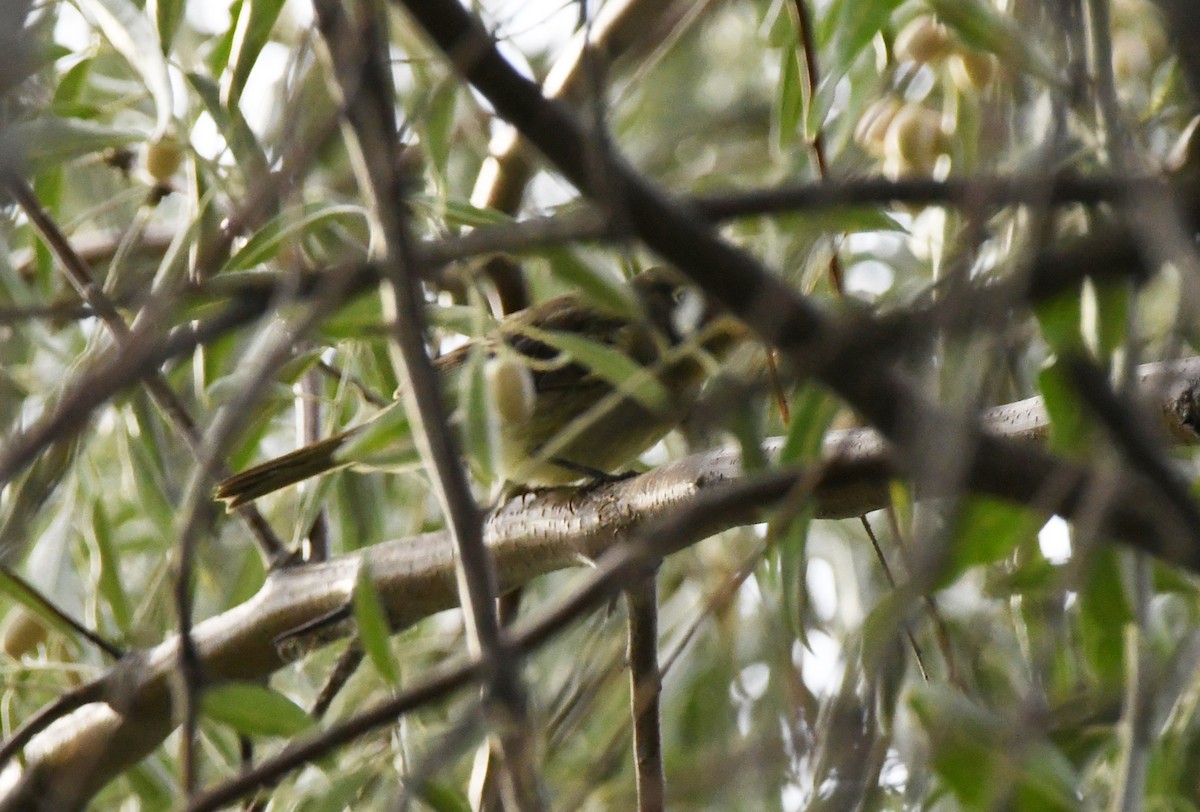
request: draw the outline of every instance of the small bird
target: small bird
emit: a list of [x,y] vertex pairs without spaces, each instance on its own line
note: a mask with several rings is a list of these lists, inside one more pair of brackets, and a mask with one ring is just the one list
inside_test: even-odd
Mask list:
[[[685,417],[717,363],[749,335],[745,327],[688,285],[685,278],[673,269],[655,266],[636,275],[629,284],[635,306],[626,312],[602,308],[576,293],[565,294],[506,316],[489,336],[475,340],[434,360],[449,395],[474,351],[484,353],[488,396],[497,422],[499,472],[510,484],[529,487],[557,485],[613,474],[664,436]],[[248,469],[219,483],[215,496],[232,509],[274,491],[328,471],[363,464],[371,452],[405,432],[404,411],[398,400],[367,422]]]

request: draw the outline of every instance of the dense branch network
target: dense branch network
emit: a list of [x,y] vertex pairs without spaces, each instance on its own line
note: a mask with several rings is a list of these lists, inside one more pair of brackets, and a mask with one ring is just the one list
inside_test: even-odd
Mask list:
[[[824,458],[812,466],[785,468],[767,477],[743,476],[737,451],[721,448],[668,463],[635,478],[588,488],[558,488],[519,496],[492,513],[484,531],[506,591],[555,570],[598,561],[598,572],[583,577],[580,592],[591,596],[578,604],[556,603],[553,629],[560,630],[583,610],[637,581],[658,559],[730,527],[758,521],[763,511],[801,488],[815,501],[817,515],[832,518],[858,515],[886,506],[889,480],[900,471],[886,441],[869,428],[830,434]],[[398,629],[456,605],[453,545],[443,531],[381,544],[359,553],[275,572],[250,601],[195,625],[191,633],[204,675],[211,679],[260,680],[287,663],[282,638],[304,651],[306,641],[291,635],[348,604],[364,564]],[[66,775],[90,793],[153,749],[172,730],[169,695],[178,642],[170,639],[114,668],[87,696],[115,697],[85,706],[60,719],[38,718],[39,729],[22,731],[0,751],[3,759],[25,744],[28,760],[25,781],[7,796],[11,805]],[[1157,433],[1183,443],[1200,441],[1200,357],[1174,363],[1147,365],[1139,375],[1146,409],[1160,416]],[[435,672],[390,705],[394,714],[371,713],[372,725],[356,718],[342,724],[362,732],[471,682],[477,666],[457,662]],[[1024,442],[1044,441],[1049,422],[1039,398],[990,409],[983,418],[990,433]],[[1112,527],[1126,543],[1139,544],[1163,532],[1158,499],[1143,490],[1113,505]],[[530,622],[523,645],[541,644],[547,637],[544,617]],[[1200,566],[1185,547],[1176,561],[1200,572]],[[96,756],[91,772],[80,770],[80,753]],[[347,733],[341,731],[319,740],[332,749]],[[337,637],[324,632],[306,643],[325,646]],[[256,776],[264,782],[284,767],[275,763]],[[1073,516],[1070,504],[1044,506]],[[300,764],[292,752],[286,765]],[[767,444],[777,451],[782,441]]]

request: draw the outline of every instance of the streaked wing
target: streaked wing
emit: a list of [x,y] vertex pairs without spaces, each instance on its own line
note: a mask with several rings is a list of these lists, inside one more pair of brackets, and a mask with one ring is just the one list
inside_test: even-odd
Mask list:
[[528,359],[535,378],[535,389],[541,392],[579,387],[597,381],[596,376],[586,367],[577,363],[566,362],[559,350],[536,338],[523,330],[526,325],[535,325],[538,331],[577,335],[599,344],[607,345],[628,354],[632,348],[628,346],[631,332],[640,331],[639,326],[625,317],[600,311],[583,304],[577,295],[568,294],[547,301],[506,320],[501,326],[501,334],[508,348]]

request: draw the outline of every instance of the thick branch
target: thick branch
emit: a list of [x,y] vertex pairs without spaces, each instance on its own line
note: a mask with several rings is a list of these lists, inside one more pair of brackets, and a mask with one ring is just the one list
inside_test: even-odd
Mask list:
[[[286,664],[274,641],[347,605],[362,565],[366,562],[397,629],[457,605],[453,549],[446,533],[431,533],[379,545],[363,552],[274,573],[250,601],[196,625],[192,634],[205,674],[214,679],[258,680]],[[594,560],[641,529],[699,502],[741,477],[737,452],[719,448],[667,464],[635,478],[584,489],[560,488],[517,496],[489,517],[485,531],[505,591],[543,574]],[[173,638],[116,668],[104,680],[108,702],[86,705],[33,738],[26,750],[28,767],[20,785],[0,800],[0,810],[15,809],[66,780],[84,793],[78,803],[153,750],[172,729],[168,692],[179,643]],[[811,486],[820,517],[854,516],[886,505],[888,483],[898,470],[879,434],[866,429],[830,433],[821,465],[789,480]],[[1104,485],[1113,492],[1102,526],[1107,535],[1200,572],[1200,559],[1190,547],[1173,545],[1178,531],[1150,485],[1131,476]],[[1019,469],[974,475],[968,486],[982,493],[1009,498],[1072,518],[1096,478],[1083,466],[1060,461],[1047,475]],[[1163,432],[1182,442],[1196,442],[1200,396],[1200,357],[1141,368],[1142,389],[1161,417]],[[990,409],[983,419],[992,435],[1032,441],[1045,437],[1047,422],[1039,398]],[[764,501],[710,516],[674,546],[681,547],[731,527],[758,520]],[[774,498],[781,498],[788,488],[776,488]]]

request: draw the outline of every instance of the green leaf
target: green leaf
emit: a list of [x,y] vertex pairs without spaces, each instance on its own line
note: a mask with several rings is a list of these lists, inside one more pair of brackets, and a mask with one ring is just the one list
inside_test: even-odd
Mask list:
[[1081,632],[1088,660],[1097,674],[1110,686],[1120,685],[1124,674],[1125,626],[1133,621],[1134,616],[1121,573],[1121,559],[1117,551],[1110,549],[1097,549],[1091,555],[1084,585],[1078,593],[1081,615]]
[[432,325],[463,336],[474,337],[482,335],[495,326],[495,320],[486,315],[481,326],[481,307],[474,305],[439,305],[435,308],[431,308],[427,313],[428,322]]
[[[153,449],[153,444],[144,438],[121,435],[119,438],[124,448],[129,469],[132,473],[137,496],[141,504],[143,518],[153,521],[160,533],[171,533],[174,527],[176,516],[176,508],[166,497],[168,490],[165,485],[161,460]],[[153,437],[153,428],[139,420],[143,432]]]
[[553,248],[539,252],[545,259],[554,278],[561,281],[580,294],[589,302],[604,310],[616,314],[638,319],[641,315],[636,301],[630,292],[629,286],[614,280],[609,274],[596,270],[569,248]]
[[77,102],[86,86],[94,60],[90,58],[85,58],[80,60],[60,76],[54,90],[54,112],[65,117],[70,117],[63,113],[62,107],[68,104]]
[[911,703],[922,723],[931,746],[933,768],[952,790],[963,809],[994,809],[1008,798],[1014,808],[1026,810],[1065,810],[1078,808],[1074,798],[1078,777],[1064,756],[1047,741],[1024,735],[1019,749],[1007,744],[1016,731],[999,716],[973,703],[959,692],[944,685],[931,683],[920,687]]
[[805,386],[791,402],[791,419],[779,458],[781,464],[811,461],[819,458],[824,446],[824,440],[829,427],[839,408],[837,402],[824,390],[814,386]]
[[128,0],[80,0],[80,8],[92,19],[112,45],[129,63],[141,77],[154,102],[155,112],[155,127],[151,140],[167,133],[170,128],[173,106],[171,84],[158,33],[144,12]]
[[353,608],[358,634],[359,642],[381,676],[390,684],[394,686],[398,685],[400,680],[399,666],[390,647],[390,637],[391,629],[382,603],[371,579],[369,569],[365,560],[363,560],[353,598]]
[[457,786],[449,783],[435,780],[425,782],[419,792],[420,799],[436,812],[469,812],[472,808],[469,800]]
[[919,596],[914,595],[913,591],[904,585],[883,594],[863,621],[861,631],[861,655],[864,666],[874,668],[885,657],[887,652],[894,650],[895,644],[899,637],[905,630],[905,624]]
[[220,273],[247,270],[276,258],[283,247],[289,240],[310,232],[318,226],[339,221],[346,218],[365,218],[365,211],[361,206],[348,204],[332,205],[321,203],[308,203],[300,207],[299,211],[287,211],[272,219],[256,231],[251,239],[227,260]]
[[239,19],[244,0],[232,0],[229,6],[229,12],[230,24],[222,35],[213,46],[208,56],[207,62],[210,69],[211,76],[217,76],[223,74],[228,67],[230,56],[232,52],[237,19]]
[[893,513],[902,538],[911,538],[914,521],[914,499],[912,491],[908,484],[900,480],[891,480],[888,488],[890,509]]
[[234,63],[232,68],[223,73],[222,100],[229,109],[237,106],[246,81],[251,72],[262,49],[267,42],[285,0],[249,0],[240,7],[231,43],[229,59]]
[[269,173],[269,164],[264,150],[247,122],[238,106],[227,106],[222,102],[219,88],[211,78],[195,72],[187,72],[186,78],[202,102],[228,146],[248,183],[266,179]]
[[217,685],[205,690],[201,700],[201,709],[204,714],[215,721],[229,725],[242,735],[252,736],[291,737],[310,729],[315,723],[312,717],[290,699],[266,686],[247,682],[231,682]]
[[744,398],[730,405],[724,418],[727,429],[738,443],[742,469],[747,473],[764,471],[769,463],[764,445],[763,415],[760,403],[751,398]]
[[788,515],[786,523],[780,524],[772,520],[768,533],[769,537],[776,539],[776,544],[782,608],[787,628],[804,646],[808,647],[806,620],[808,604],[807,577],[808,564],[807,549],[808,534],[815,508],[810,499],[799,511]]
[[804,116],[804,96],[803,75],[796,46],[781,50],[780,77],[778,87],[778,97],[776,105],[776,143],[781,152],[787,152],[796,142],[800,129],[800,123]]
[[1000,720],[992,714],[977,706],[958,692],[938,683],[930,683],[919,687],[912,697],[911,704],[924,729],[932,750],[932,765],[937,774],[945,781],[966,809],[984,809],[992,799],[991,793],[1003,787],[1003,750],[1000,745],[1004,738],[1004,729]]
[[422,459],[413,439],[413,432],[405,405],[399,400],[370,419],[363,430],[351,438],[335,455],[339,461],[352,462],[358,465],[385,469],[403,469],[419,467]]
[[112,527],[100,498],[93,502],[90,530],[95,543],[99,562],[98,589],[109,607],[117,627],[125,636],[130,632],[132,617],[128,599],[120,579],[120,560],[112,536]]
[[295,806],[288,805],[288,809],[298,812],[343,812],[348,809],[361,808],[367,792],[379,785],[382,780],[378,769],[364,768],[347,770],[346,765],[340,762],[335,769],[329,772],[329,785],[298,800]]
[[950,560],[940,585],[946,587],[971,567],[998,562],[1012,555],[1020,544],[1038,531],[1044,521],[1027,508],[983,497],[970,497],[962,504],[951,539]]
[[28,584],[15,580],[6,569],[0,568],[0,594],[7,595],[28,612],[30,621],[36,623],[44,629],[52,629],[70,639],[77,637],[77,632],[59,617],[46,609],[39,596],[36,585],[32,590]]
[[451,147],[454,141],[454,129],[460,84],[456,77],[451,76],[442,81],[435,87],[429,100],[428,113],[423,119],[424,136],[422,140],[428,155],[435,176],[440,179],[445,179]]
[[1094,299],[1096,312],[1094,341],[1097,353],[1101,357],[1107,357],[1125,345],[1127,337],[1129,320],[1130,292],[1126,286],[1118,285],[1108,285],[1098,288],[1088,285],[1094,292]]
[[297,353],[277,368],[273,377],[275,381],[287,384],[295,384],[305,374],[317,366],[323,351],[318,348],[314,348]]
[[111,127],[80,119],[45,116],[16,124],[6,130],[5,136],[19,151],[27,165],[26,171],[35,174],[82,156],[141,142],[145,139],[145,133],[136,130]]
[[823,82],[817,89],[816,93],[810,99],[806,93],[804,119],[804,129],[805,137],[808,142],[813,142],[819,134],[823,132],[830,113],[836,100],[837,90],[837,83]]
[[1050,444],[1053,449],[1070,452],[1077,452],[1086,448],[1090,438],[1090,425],[1085,416],[1087,411],[1075,387],[1069,379],[1060,362],[1056,362],[1042,369],[1038,377],[1038,384],[1050,423]]
[[821,210],[792,213],[781,213],[772,215],[772,220],[782,232],[792,234],[811,234],[875,232],[903,233],[907,230],[891,215],[879,207],[835,207]]
[[184,0],[147,0],[147,10],[153,21],[158,34],[163,53],[169,55],[176,35],[184,16]]
[[1035,75],[1053,86],[1063,86],[1063,80],[1050,62],[1030,44],[1036,39],[1028,36],[1010,17],[1000,13],[992,5],[976,0],[927,0],[940,20],[953,29],[965,43],[975,48],[993,53],[1008,67]]
[[572,360],[606,381],[647,408],[654,411],[667,411],[671,401],[670,393],[650,372],[619,350],[576,334],[527,328],[530,337],[568,355]]
[[824,82],[835,82],[846,72],[861,52],[882,29],[902,0],[843,0],[833,12],[834,16],[828,20],[828,30],[832,31],[833,57],[828,68],[829,75],[824,78]]
[[1086,348],[1081,330],[1082,318],[1082,298],[1077,291],[1070,295],[1058,296],[1039,305],[1036,309],[1035,314],[1045,340],[1057,352],[1077,351],[1081,352]]
[[798,42],[791,12],[786,1],[776,0],[768,10],[765,22],[766,36],[766,44],[773,48],[794,48]]
[[513,218],[493,209],[477,207],[465,201],[448,200],[421,193],[414,193],[408,199],[414,211],[432,217],[444,217],[448,225],[478,227],[513,223]]
[[[55,166],[40,172],[34,180],[34,187],[38,198],[47,211],[55,211],[62,203],[65,186],[65,169],[61,166]],[[36,261],[36,278],[44,290],[53,290],[60,278],[56,260],[43,240],[36,240],[34,245]]]
[[468,354],[466,367],[460,381],[463,390],[460,401],[463,414],[463,446],[480,478],[488,483],[494,478],[497,470],[498,420],[486,373],[487,355],[482,346],[474,346]]

